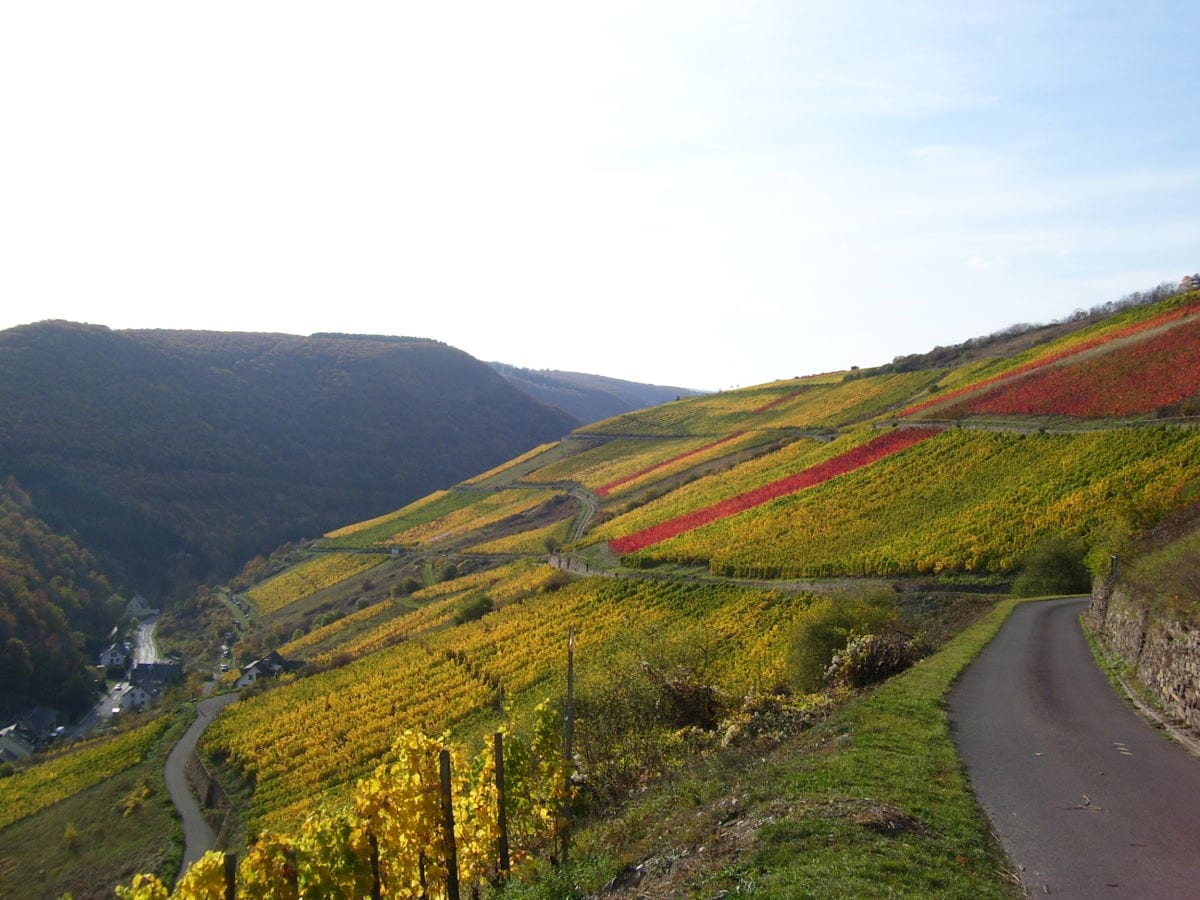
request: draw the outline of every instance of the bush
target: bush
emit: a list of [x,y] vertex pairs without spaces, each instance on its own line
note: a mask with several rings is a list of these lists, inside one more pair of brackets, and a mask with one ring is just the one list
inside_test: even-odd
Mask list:
[[[320,628],[333,623],[343,618],[345,614],[339,610],[330,610],[315,617],[313,621],[313,629]],[[282,643],[282,635],[280,635],[280,643]]]
[[1055,535],[1043,539],[1027,555],[1023,561],[1020,572],[1013,584],[1013,593],[1019,597],[1089,593],[1091,589],[1091,573],[1084,561],[1088,551],[1082,542]]
[[399,584],[394,586],[391,590],[391,597],[394,599],[410,595],[422,587],[421,583],[414,578],[410,577],[405,579]]
[[721,746],[727,747],[756,741],[774,743],[811,726],[830,712],[838,702],[833,698],[822,694],[792,695],[774,693],[762,694],[752,693],[744,698],[739,708],[722,721]]
[[453,620],[456,626],[479,619],[494,609],[494,603],[488,595],[481,594],[467,600],[457,611]]
[[664,672],[647,662],[643,662],[640,667],[643,676],[654,691],[656,716],[662,724],[672,728],[697,728],[707,731],[715,730],[724,707],[723,695],[716,687],[696,677],[696,673],[686,666],[681,665]]
[[885,680],[911,666],[919,656],[911,640],[898,633],[854,635],[842,650],[836,652],[826,673],[826,680],[832,685],[854,689],[861,689]]
[[728,699],[711,681],[709,645],[712,639],[700,629],[684,629],[668,635],[631,631],[616,643],[622,648],[602,666],[579,673],[576,691],[576,751],[581,764],[588,801],[602,808],[620,802],[683,759],[692,758],[698,746],[719,741],[716,728],[727,712]]
[[552,593],[571,583],[573,579],[569,573],[559,570],[557,570],[544,581],[539,589],[541,593]]
[[852,635],[884,631],[898,620],[899,614],[894,595],[881,592],[874,594],[848,595],[824,597],[814,600],[799,616],[789,647],[789,668],[792,682],[797,689],[811,693],[819,691],[824,685],[826,672],[833,660],[834,654],[845,648]]

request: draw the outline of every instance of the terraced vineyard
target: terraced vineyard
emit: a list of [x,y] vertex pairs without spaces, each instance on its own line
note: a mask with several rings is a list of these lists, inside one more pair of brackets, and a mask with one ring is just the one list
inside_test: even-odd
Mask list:
[[249,590],[246,595],[261,615],[270,614],[326,588],[330,587],[368,570],[385,561],[383,556],[342,553],[330,553],[314,557]]
[[841,428],[892,413],[899,413],[912,397],[931,388],[946,373],[939,369],[902,373],[838,372],[677,402],[653,409],[630,414],[580,429],[580,434],[594,434],[669,437],[687,435],[714,437],[734,432],[794,428]]
[[948,431],[909,450],[799,494],[791,495],[638,551],[642,562],[688,562],[725,575],[760,578],[896,575],[950,571],[1012,571],[1022,555],[1045,534],[1059,533],[1101,536],[1110,525],[1143,528],[1194,495],[1200,484],[1200,431],[1159,427],[1057,435]]
[[[554,571],[532,560],[526,560],[458,578],[418,591],[412,595],[412,601],[423,604],[417,609],[398,612],[393,608],[385,623],[337,642],[334,646],[315,656],[317,662],[327,662],[335,655],[357,657],[384,648],[413,635],[445,626],[454,619],[460,603],[466,599],[484,593],[499,603],[505,603],[547,589],[557,579]],[[303,648],[298,641],[284,648],[296,647],[295,652],[305,656]],[[337,628],[339,622],[326,627]],[[368,607],[360,615],[376,607]]]
[[[946,402],[991,386],[1008,379],[1068,360],[1094,350],[1119,347],[1120,341],[1161,328],[1170,328],[1181,321],[1200,312],[1200,295],[1193,292],[1181,294],[1162,302],[1121,312],[1092,326],[1044,345],[1035,347],[1017,355],[966,368],[944,380],[944,387],[953,389],[904,409],[903,415],[909,416],[940,408]],[[1093,384],[1092,389],[1120,390],[1125,386],[1112,379],[1116,372],[1100,373],[1110,377]],[[1141,402],[1140,407],[1153,408],[1152,404]]]
[[1154,334],[1066,364],[1044,366],[970,400],[943,409],[942,414],[949,417],[968,415],[1031,416],[1069,416],[1077,418],[1127,418],[1145,415],[1165,407],[1187,404],[1180,412],[1189,413],[1199,410],[1196,385],[1200,382],[1200,319],[1193,319],[1161,333]]
[[405,531],[432,521],[478,501],[481,496],[468,492],[437,491],[394,512],[336,530],[325,535],[324,546],[333,549],[360,549],[391,542],[397,536]]
[[633,553],[641,549],[767,503],[774,499],[799,492],[869,465],[933,437],[938,433],[935,428],[897,430],[876,435],[869,440],[836,456],[783,478],[763,484],[749,491],[613,540],[609,545],[616,553]]
[[206,751],[223,758],[255,782],[251,821],[286,828],[288,822],[300,822],[321,798],[366,773],[381,758],[402,730],[413,727],[437,734],[494,700],[495,690],[471,675],[466,669],[421,644],[406,641],[327,673],[299,680],[285,688],[234,705],[209,730],[204,739]]
[[[795,675],[800,624],[856,607],[859,581],[888,585],[884,599],[935,577],[964,591],[981,580],[1001,589],[1040,541],[1061,537],[1084,544],[1097,572],[1123,542],[1200,497],[1200,421],[1187,417],[1200,389],[1200,293],[1128,310],[1012,355],[900,372],[894,368],[833,373],[682,400],[598,423],[401,510],[326,534],[320,554],[248,592],[262,611],[285,608],[302,591],[365,572],[370,560],[391,560],[379,577],[420,581],[283,644],[284,655],[309,660],[316,671],[233,705],[210,730],[204,746],[253,783],[250,828],[295,829],[306,814],[350,808],[357,779],[398,758],[394,740],[411,728],[467,745],[505,719],[503,710],[531,712],[543,698],[561,696],[566,635],[573,630],[581,678],[653,676],[664,691],[697,687],[668,668],[627,667],[633,647],[679,645],[703,663],[705,687],[733,708],[784,686],[803,697]],[[698,739],[694,724],[671,731],[676,749]],[[844,645],[854,630],[844,623],[827,626]],[[396,548],[395,556],[349,551]]]
[[567,540],[571,524],[569,518],[545,526],[511,534],[468,547],[465,552],[481,554],[514,554],[537,555],[545,551],[552,546],[562,546]]
[[407,629],[404,641],[364,655],[355,662],[235,705],[210,729],[205,739],[206,751],[223,758],[255,781],[253,821],[280,829],[314,808],[318,795],[336,796],[385,754],[398,732],[415,727],[433,735],[454,727],[472,715],[492,708],[501,698],[531,707],[542,693],[556,689],[546,682],[560,678],[568,629],[577,631],[576,647],[587,668],[604,667],[606,657],[635,633],[669,633],[691,623],[709,636],[712,664],[726,690],[765,688],[782,678],[782,651],[791,617],[807,603],[807,597],[739,587],[589,578],[550,593],[529,594],[530,586],[545,582],[555,573],[544,565],[535,569],[519,566],[489,585],[489,592],[508,601],[482,620],[445,628],[455,599],[471,587],[463,586],[421,611],[394,620]]
[[775,405],[796,395],[799,391],[842,382],[844,373],[835,373],[831,375],[820,375],[741,390],[724,392],[680,401],[595,423],[578,430],[579,435],[621,435],[672,437],[684,435],[713,437],[751,428],[754,424],[768,421],[763,418]]

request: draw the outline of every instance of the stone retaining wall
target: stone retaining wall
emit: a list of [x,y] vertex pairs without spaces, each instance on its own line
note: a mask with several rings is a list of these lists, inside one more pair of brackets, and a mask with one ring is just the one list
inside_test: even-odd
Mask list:
[[[199,802],[202,812],[214,830],[222,831],[232,805],[225,791],[219,782],[210,772],[197,753],[194,751],[185,764],[185,773]],[[217,846],[221,846],[220,839]]]
[[1136,669],[1138,679],[1152,691],[1168,715],[1183,722],[1192,729],[1200,730],[1200,630],[1190,624],[1151,616],[1149,599],[1134,595],[1127,587],[1110,578],[1097,582],[1088,614],[1089,626],[1110,650]]

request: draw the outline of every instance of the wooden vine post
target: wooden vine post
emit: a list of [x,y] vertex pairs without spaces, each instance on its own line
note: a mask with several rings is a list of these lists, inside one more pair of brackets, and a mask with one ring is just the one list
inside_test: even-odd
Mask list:
[[575,717],[574,702],[574,629],[569,627],[567,647],[567,673],[566,710],[563,752],[564,776],[562,810],[561,861],[565,865],[568,861],[571,820],[571,794],[574,763],[573,754],[574,721]]
[[372,891],[371,896],[372,900],[381,900],[382,896],[382,883],[380,869],[380,861],[378,840],[373,830],[368,833],[370,856],[370,864],[372,876]]
[[454,831],[454,817],[451,784],[451,764],[449,750],[444,748],[439,753],[441,798],[443,812],[445,855],[447,870],[447,900],[460,900],[458,874],[456,842]]
[[495,732],[494,737],[494,753],[495,775],[497,793],[498,851],[498,861],[501,878],[506,878],[510,871],[510,862],[506,810],[506,795],[503,750],[503,732]]
[[225,900],[236,900],[237,855],[228,851],[224,856]]

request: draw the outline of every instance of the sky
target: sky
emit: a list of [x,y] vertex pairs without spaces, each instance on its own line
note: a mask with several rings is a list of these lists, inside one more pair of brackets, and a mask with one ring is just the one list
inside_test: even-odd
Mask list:
[[1024,322],[1045,322],[1200,270],[1200,68],[1194,64],[1200,5],[1190,2],[666,2],[542,3],[82,2],[65,1],[0,7],[0,328],[52,318],[131,328],[394,334],[436,338],[489,362],[586,372],[670,386],[720,389],[885,362]]

